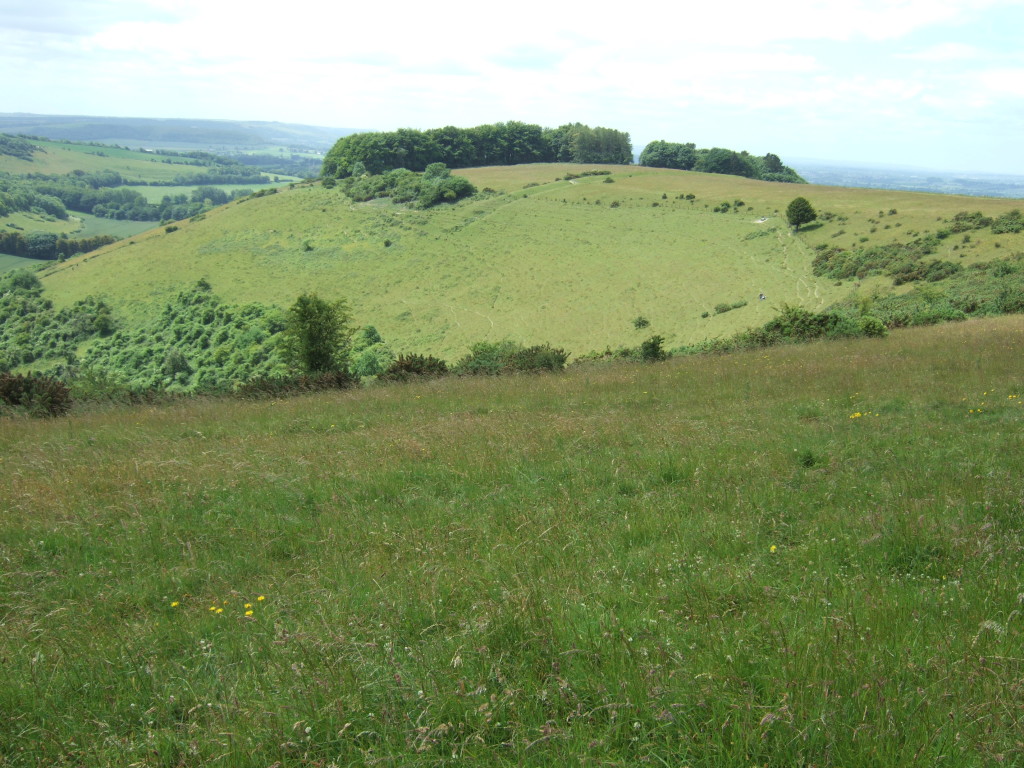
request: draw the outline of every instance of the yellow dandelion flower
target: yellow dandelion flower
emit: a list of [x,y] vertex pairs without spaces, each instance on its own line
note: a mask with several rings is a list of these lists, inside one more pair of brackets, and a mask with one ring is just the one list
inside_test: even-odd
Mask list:
[[169,604],[172,608],[177,607],[180,605],[179,601],[173,601]]
[[254,612],[254,611],[250,609],[245,611],[245,616],[252,616]]
[[769,550],[773,555],[777,550],[777,549],[776,545],[771,545]]
[[265,600],[265,596],[263,595],[261,595],[257,597],[257,601],[260,602],[264,601]]
[[245,603],[244,606],[245,609],[250,609],[252,608],[252,604],[250,603]]
[[217,607],[215,612],[218,614],[224,613],[223,612],[224,610],[225,609]]

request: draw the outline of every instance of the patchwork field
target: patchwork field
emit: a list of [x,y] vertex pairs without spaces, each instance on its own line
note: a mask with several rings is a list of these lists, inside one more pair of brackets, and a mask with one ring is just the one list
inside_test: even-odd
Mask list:
[[[797,346],[648,365],[579,366],[561,375],[446,380],[276,401],[201,400],[82,413],[60,420],[6,420],[0,430],[0,622],[0,765],[330,766],[374,764],[772,766],[1017,765],[1024,761],[1021,632],[1024,412],[1024,316],[894,332],[889,338]],[[314,189],[292,199],[326,200]]]

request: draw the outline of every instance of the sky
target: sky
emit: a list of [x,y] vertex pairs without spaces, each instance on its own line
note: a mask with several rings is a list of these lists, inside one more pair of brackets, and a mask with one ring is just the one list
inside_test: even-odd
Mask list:
[[265,120],[364,130],[476,125],[513,120],[553,127],[575,121],[629,132],[637,153],[651,140],[686,142],[793,158],[1024,175],[1024,0],[806,0],[646,3],[636,6],[555,0],[506,3],[406,0],[348,2],[199,0],[0,0],[0,111],[51,114]]

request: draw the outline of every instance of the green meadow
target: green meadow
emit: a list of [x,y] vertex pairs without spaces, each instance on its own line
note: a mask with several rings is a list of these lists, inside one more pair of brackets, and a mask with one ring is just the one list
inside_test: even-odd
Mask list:
[[[26,232],[46,232],[65,233],[74,238],[90,237],[101,234],[109,234],[122,238],[131,236],[152,229],[156,224],[155,222],[109,219],[78,212],[70,212],[66,220],[39,214],[18,212],[5,217],[0,217],[0,222],[8,226],[12,224]],[[31,261],[36,266],[47,266],[37,261]]]
[[39,264],[36,260],[5,254],[0,254],[0,273],[15,269],[24,268],[34,269]]
[[[1024,489],[1024,315],[892,332],[891,336],[641,364],[578,365],[559,375],[448,379],[276,400],[194,399],[78,412],[60,420],[6,419],[0,430],[0,712],[0,766],[662,765],[666,767],[1024,765],[1022,624]],[[565,187],[533,193],[535,215],[590,210]],[[283,198],[310,206],[311,221],[330,198],[313,188]],[[477,221],[511,227],[501,207],[529,205],[519,194]],[[350,228],[379,220],[343,209]],[[753,227],[746,214],[708,222]],[[480,202],[447,213],[452,227]],[[619,200],[644,197],[623,180]]]

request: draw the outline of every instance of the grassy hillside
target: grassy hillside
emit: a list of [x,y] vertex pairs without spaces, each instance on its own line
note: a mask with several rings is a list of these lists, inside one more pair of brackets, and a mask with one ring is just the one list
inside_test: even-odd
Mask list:
[[810,345],[657,364],[578,368],[559,376],[453,380],[256,403],[216,400],[83,414],[57,421],[7,420],[0,431],[0,564],[0,660],[0,734],[0,760],[5,766],[68,765],[616,765],[769,766],[1020,765],[1024,692],[1020,683],[1024,413],[1024,318],[1018,316],[892,333],[888,339]]
[[[817,309],[850,294],[892,284],[882,277],[839,284],[810,274],[815,245],[847,247],[905,241],[937,229],[959,211],[981,209],[991,217],[1020,206],[1020,202],[758,182],[735,177],[620,166],[605,167],[613,174],[565,180],[567,172],[580,173],[581,166],[532,165],[460,171],[484,192],[459,204],[419,212],[385,202],[352,204],[338,191],[309,185],[222,207],[169,233],[162,228],[48,270],[44,279],[50,297],[63,306],[92,293],[102,295],[130,316],[141,317],[202,277],[228,302],[257,301],[284,306],[305,290],[350,301],[357,323],[374,324],[395,349],[457,357],[477,340],[547,341],[577,353],[638,342],[643,333],[662,333],[670,346],[689,343],[765,323],[784,302]],[[944,241],[939,256],[967,264],[1024,249],[1024,236],[975,234],[968,244],[957,238]],[[781,213],[798,193],[830,219],[792,236]],[[638,332],[631,323],[639,314],[651,320],[650,331]],[[748,303],[730,312],[715,314],[715,305]],[[730,203],[730,213],[712,212],[724,202]]]

